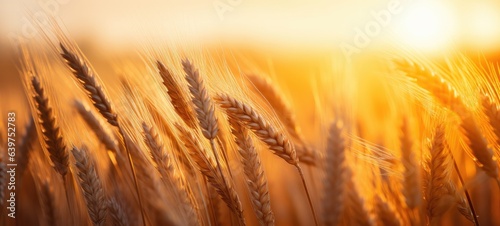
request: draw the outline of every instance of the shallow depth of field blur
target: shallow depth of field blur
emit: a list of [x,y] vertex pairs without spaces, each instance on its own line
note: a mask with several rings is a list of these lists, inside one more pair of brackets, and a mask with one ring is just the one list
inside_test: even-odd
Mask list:
[[[0,160],[7,162],[7,114],[16,112],[16,142],[21,142],[30,121],[39,122],[31,84],[31,69],[35,68],[64,138],[69,156],[70,177],[64,179],[54,170],[44,141],[41,123],[37,124],[34,141],[23,154],[17,149],[16,158],[24,158],[27,165],[16,174],[16,220],[8,217],[8,188],[2,189],[0,225],[89,225],[93,224],[88,202],[82,189],[72,149],[86,146],[96,167],[106,199],[115,199],[125,210],[128,225],[192,225],[178,200],[161,174],[144,141],[142,122],[157,128],[173,161],[177,176],[191,196],[197,218],[195,225],[235,225],[243,224],[200,173],[194,161],[177,148],[184,150],[176,124],[185,126],[172,105],[157,68],[157,61],[164,63],[182,87],[191,106],[191,99],[182,62],[187,59],[198,69],[213,102],[221,130],[216,152],[229,158],[222,164],[223,172],[240,197],[246,225],[261,225],[241,157],[231,132],[226,111],[214,97],[225,93],[251,106],[296,146],[307,147],[313,157],[311,162],[300,163],[315,213],[314,217],[297,169],[268,150],[265,142],[248,127],[262,164],[276,225],[314,225],[314,218],[322,225],[500,225],[500,131],[500,2],[493,0],[362,0],[274,1],[252,0],[125,1],[37,0],[0,0]],[[108,124],[95,108],[61,55],[60,41],[66,44],[88,63],[115,109],[124,132]],[[114,137],[123,159],[105,147],[75,109],[76,99],[99,119],[106,131]],[[270,81],[294,117],[296,129],[291,132],[282,114],[264,92],[252,84],[251,76]],[[125,160],[124,139],[134,143],[137,175],[139,190],[134,186]],[[340,127],[345,157],[340,163],[331,137],[332,125]],[[211,147],[199,129],[191,131],[213,158]],[[109,207],[103,225],[119,225]],[[196,173],[188,173],[184,164],[190,164]],[[3,169],[1,179],[10,179]],[[340,179],[331,170],[342,171]],[[440,151],[437,138],[444,144]],[[472,211],[478,216],[470,220]],[[338,216],[328,211],[340,211]]]

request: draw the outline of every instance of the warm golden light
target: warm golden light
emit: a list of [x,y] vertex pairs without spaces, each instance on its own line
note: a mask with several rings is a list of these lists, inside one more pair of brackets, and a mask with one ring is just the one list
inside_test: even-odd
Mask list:
[[177,1],[142,0],[0,0],[0,226],[28,225],[125,226],[187,225],[192,226],[313,226],[388,225],[407,226],[500,225],[500,4],[500,0],[201,0]]
[[449,7],[441,3],[433,1],[427,1],[423,2],[417,2],[408,7],[401,16],[401,22],[396,29],[396,30],[403,42],[419,49],[428,51],[429,50],[443,49],[449,42],[454,41],[456,30],[456,20],[455,16]]

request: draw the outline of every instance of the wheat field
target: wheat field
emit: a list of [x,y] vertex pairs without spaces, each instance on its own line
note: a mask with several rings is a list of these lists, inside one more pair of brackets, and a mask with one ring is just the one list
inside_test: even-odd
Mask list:
[[[299,78],[271,76],[277,74],[266,70],[255,58],[230,54],[222,48],[180,43],[169,44],[146,43],[131,56],[109,59],[104,50],[90,50],[91,57],[62,29],[53,23],[52,30],[44,30],[40,36],[2,54],[2,66],[0,140],[0,185],[1,225],[500,225],[500,183],[498,158],[500,154],[500,73],[496,64],[462,54],[451,53],[441,59],[429,58],[399,48],[373,61],[360,63],[355,67],[340,59],[321,61],[319,72]],[[12,181],[9,164],[15,162],[15,189],[8,188]],[[281,73],[292,72],[298,67],[287,63]],[[11,205],[15,205],[15,219],[9,216]],[[14,202],[8,202],[12,191],[16,193]],[[9,131],[15,125],[15,138]]]

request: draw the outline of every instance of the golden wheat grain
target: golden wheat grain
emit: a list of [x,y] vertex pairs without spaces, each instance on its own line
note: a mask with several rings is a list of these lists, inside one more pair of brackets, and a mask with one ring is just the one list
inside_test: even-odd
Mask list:
[[307,186],[303,172],[299,164],[299,159],[297,158],[295,148],[283,132],[276,132],[275,128],[266,122],[260,114],[252,108],[242,102],[235,99],[227,94],[219,94],[216,98],[222,108],[225,109],[227,114],[237,120],[238,120],[250,130],[254,132],[268,147],[273,153],[286,161],[290,164],[295,166],[299,173],[306,193],[316,226],[318,222],[315,211]]
[[167,93],[169,96],[174,109],[184,122],[187,125],[192,128],[196,128],[196,120],[193,113],[191,108],[185,98],[186,98],[180,85],[175,79],[171,72],[166,68],[164,64],[157,60],[157,67],[163,81],[164,86],[167,88]]
[[31,153],[30,153],[33,148],[32,146],[37,142],[37,132],[35,124],[35,122],[31,116],[29,122],[25,125],[24,129],[24,133],[20,140],[18,150],[17,166],[19,176],[22,177],[26,169],[30,159]]
[[227,114],[243,123],[247,127],[255,133],[263,142],[267,144],[269,148],[272,152],[292,165],[297,165],[299,161],[296,155],[296,152],[294,147],[284,133],[276,131],[275,127],[271,126],[260,114],[248,105],[226,94],[221,94],[215,98],[219,102],[220,106],[226,110]]
[[450,182],[450,158],[446,143],[445,136],[444,127],[440,124],[436,129],[430,149],[431,158],[428,164],[429,171],[428,180],[426,187],[427,214],[431,223],[435,224],[438,218],[442,216],[451,206],[455,200],[455,196],[454,191],[451,191],[448,185]]
[[42,209],[44,213],[44,219],[48,226],[49,225],[56,225],[56,219],[55,210],[58,206],[55,206],[55,199],[53,190],[50,185],[48,181],[46,181],[42,184],[41,189],[41,193]]
[[215,139],[219,130],[215,113],[215,108],[211,98],[208,93],[205,86],[204,82],[198,71],[188,60],[184,60],[182,63],[184,70],[186,73],[186,81],[188,82],[190,91],[192,96],[192,101],[194,105],[197,118],[202,130],[203,135],[208,139],[211,140]]
[[453,111],[460,115],[464,114],[468,111],[457,91],[446,81],[429,69],[410,61],[406,60],[402,60],[400,61],[396,61],[396,64],[399,70],[407,74],[407,76],[416,80],[415,82],[422,88],[426,90],[432,94],[438,102],[449,108]]
[[206,151],[201,145],[197,138],[190,132],[179,125],[175,125],[181,134],[181,138],[188,150],[191,157],[196,164],[201,173],[205,176],[207,180],[216,190],[219,195],[229,208],[231,210],[237,215],[239,219],[241,224],[246,224],[243,216],[243,208],[238,195],[234,189],[231,183],[225,175],[220,173],[217,169],[216,164]]
[[402,221],[400,217],[398,212],[397,212],[389,201],[385,200],[384,200],[379,196],[375,196],[375,210],[378,218],[381,224],[381,225],[388,226],[398,226],[402,225]]
[[132,225],[129,220],[124,210],[120,204],[115,198],[111,198],[108,203],[109,203],[108,208],[109,206],[109,213],[111,216],[114,222],[114,225],[123,226],[127,226]]
[[178,140],[178,138],[173,132],[169,122],[163,117],[156,107],[152,106],[153,105],[149,103],[148,102],[147,107],[154,120],[154,122],[158,124],[156,125],[161,125],[164,130],[166,136],[169,138],[174,150],[178,150],[179,151],[173,153],[177,154],[177,158],[185,171],[190,175],[194,175],[195,171],[194,167],[189,163],[188,158],[189,160],[188,154],[183,150],[182,145]]
[[[89,66],[81,57],[67,49],[61,42],[60,47],[62,51],[61,55],[70,69],[71,69],[75,77],[86,91],[88,96],[92,101],[94,105],[105,119],[112,125],[118,127],[122,140],[128,139],[122,128],[118,124],[117,115],[113,110],[110,103],[101,86],[97,83],[96,78]],[[142,215],[143,224],[146,225],[146,215],[142,204],[142,200],[135,170],[131,154],[127,146],[127,142],[125,141],[124,144],[128,159],[128,163],[131,170],[134,183]]]
[[54,169],[60,174],[64,177],[68,171],[69,161],[69,155],[65,145],[63,137],[58,126],[54,115],[48,99],[42,86],[40,82],[36,76],[31,77],[31,81],[33,92],[33,98],[35,102],[38,117],[38,121],[41,125],[41,129],[46,150],[48,151],[50,158],[53,164]]
[[345,152],[346,146],[344,138],[342,135],[342,127],[341,122],[337,121],[330,126],[327,144],[325,161],[325,174],[326,176],[324,180],[324,195],[322,203],[323,205],[323,224],[328,226],[339,225],[341,217],[344,211],[346,188],[346,179]]
[[402,158],[401,161],[403,165],[404,169],[404,173],[403,186],[402,192],[405,198],[406,204],[410,209],[414,209],[420,206],[422,198],[421,199],[420,182],[420,169],[415,158],[415,150],[413,146],[413,140],[408,120],[405,120],[401,130],[402,132],[400,137]]
[[109,134],[105,128],[92,112],[85,107],[81,101],[77,100],[75,100],[74,105],[77,110],[77,111],[82,118],[83,118],[85,122],[91,129],[96,136],[106,148],[107,149],[112,151],[116,153],[117,152],[119,151],[118,143],[117,142],[113,136]]
[[109,101],[101,87],[97,82],[95,76],[92,71],[86,63],[76,54],[72,52],[68,49],[60,42],[60,47],[62,51],[61,55],[64,59],[69,67],[72,71],[74,75],[78,80],[86,91],[94,106],[98,109],[101,114],[110,124],[114,126],[118,126],[117,116],[114,112]]
[[97,173],[94,161],[91,159],[90,154],[86,147],[84,145],[80,150],[73,148],[72,152],[75,159],[75,166],[77,167],[78,171],[79,182],[86,202],[89,215],[94,225],[105,225],[105,222],[107,215],[108,208],[107,207],[105,193],[103,189],[101,181]]
[[280,93],[275,84],[274,84],[268,79],[255,75],[247,75],[247,77],[262,96],[270,105],[280,119],[287,131],[296,141],[295,145],[297,156],[301,162],[310,165],[316,165],[321,157],[319,153],[309,147],[305,144],[304,139],[301,135],[294,116],[293,112],[286,102],[284,97]]
[[488,146],[488,144],[486,140],[483,136],[472,116],[470,116],[463,119],[461,125],[464,131],[465,136],[467,137],[469,146],[474,156],[480,164],[482,170],[484,170],[489,176],[498,181],[499,181],[499,174],[498,165],[494,158],[493,152]]
[[258,154],[251,138],[246,130],[234,119],[230,119],[230,124],[232,128],[232,133],[235,137],[235,141],[238,146],[238,150],[241,157],[248,186],[250,190],[251,197],[257,217],[261,226],[268,225],[266,226],[274,225],[275,220],[274,215],[271,209],[271,205],[269,192],[267,184],[267,180]]
[[496,135],[497,143],[500,143],[500,111],[497,106],[488,96],[484,95],[483,94],[481,101],[483,108],[484,113],[485,113],[488,118],[488,121],[493,130],[494,134]]
[[349,225],[364,226],[370,226],[375,225],[375,222],[369,211],[368,211],[366,206],[367,202],[358,190],[355,185],[353,175],[349,168],[346,173],[348,178],[347,183],[347,187],[349,188],[346,193],[346,198],[345,203],[346,201],[347,212],[346,210]]
[[144,121],[142,125],[143,129],[143,134],[145,142],[150,150],[152,158],[156,165],[156,167],[163,180],[167,182],[172,184],[172,188],[176,190],[174,192],[178,197],[182,204],[182,207],[186,213],[186,216],[185,216],[190,223],[190,225],[200,225],[199,218],[196,214],[194,209],[195,205],[189,197],[188,188],[181,181],[182,179],[176,175],[175,168],[170,155],[165,151],[163,142],[161,138],[156,131],[155,126],[148,126]]
[[458,195],[457,196],[457,210],[458,210],[460,214],[473,223],[475,223],[475,219],[467,201],[465,197]]
[[292,111],[274,84],[272,84],[270,80],[256,75],[247,75],[247,77],[254,86],[271,106],[283,123],[287,129],[291,136],[300,139],[298,128],[295,121],[295,117]]

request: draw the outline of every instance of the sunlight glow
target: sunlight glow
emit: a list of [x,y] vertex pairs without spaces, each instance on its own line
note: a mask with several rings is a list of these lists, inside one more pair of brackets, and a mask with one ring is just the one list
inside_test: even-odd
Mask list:
[[432,50],[441,49],[452,40],[455,34],[455,24],[456,22],[453,14],[449,6],[434,2],[427,1],[423,2],[419,2],[414,4],[404,12],[401,18],[401,22],[396,29],[397,34],[398,34],[403,42],[421,50]]

